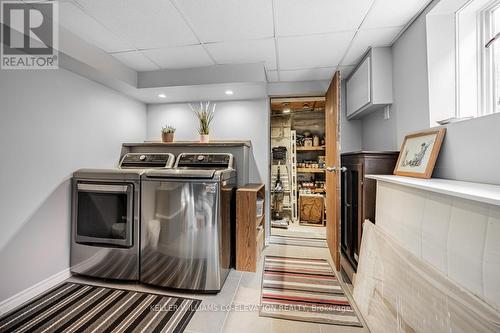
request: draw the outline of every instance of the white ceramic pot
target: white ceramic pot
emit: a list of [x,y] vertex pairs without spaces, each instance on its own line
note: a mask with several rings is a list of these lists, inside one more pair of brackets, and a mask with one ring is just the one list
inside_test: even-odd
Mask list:
[[200,135],[200,142],[203,143],[209,143],[209,136],[208,134],[206,135]]

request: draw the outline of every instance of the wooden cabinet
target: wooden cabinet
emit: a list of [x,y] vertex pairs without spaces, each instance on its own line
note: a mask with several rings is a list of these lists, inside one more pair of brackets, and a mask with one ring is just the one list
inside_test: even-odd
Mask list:
[[341,247],[342,257],[341,264],[345,271],[350,275],[356,270],[361,242],[362,232],[362,223],[367,219],[375,223],[376,181],[363,177],[367,174],[392,174],[399,154],[398,152],[365,152],[361,152],[345,153],[341,155],[341,165],[346,168],[341,177]]
[[392,104],[392,55],[390,47],[376,47],[369,50],[346,80],[346,107],[348,119],[355,119],[365,115],[369,112],[387,105]]
[[[236,270],[255,272],[259,259],[264,248],[265,232],[265,184],[249,184],[239,188],[236,193]],[[258,216],[257,213],[258,209],[257,204],[258,199],[262,201],[262,214]]]

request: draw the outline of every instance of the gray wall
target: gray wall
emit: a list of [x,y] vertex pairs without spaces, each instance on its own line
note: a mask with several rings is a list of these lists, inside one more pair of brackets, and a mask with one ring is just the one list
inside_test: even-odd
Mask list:
[[[251,140],[252,146],[250,151],[249,172],[249,182],[266,184],[266,199],[269,203],[269,185],[270,129],[270,99],[258,99],[256,100],[224,101],[217,102],[215,115],[209,139],[216,140]],[[161,104],[148,105],[147,120],[147,134],[148,140],[159,140],[161,127],[168,124],[176,127],[175,140],[199,140],[199,135],[197,131],[197,120],[193,112],[187,103]],[[266,208],[267,223],[269,227],[269,204]],[[269,232],[270,228],[265,228]]]
[[[428,8],[393,45],[393,92],[394,102],[392,106],[391,119],[383,120],[383,109],[362,118],[362,147],[366,150],[379,150],[394,149],[398,150],[405,135],[411,132],[430,128],[429,107],[429,96],[426,45],[426,29],[425,14],[439,1],[434,1]],[[436,167],[434,177],[495,184],[500,184],[500,156],[497,152],[500,142],[500,113],[486,117],[478,118],[448,125],[446,137]]]
[[453,124],[448,125],[445,139],[435,168],[434,177],[493,184],[500,185],[500,113],[490,115]]
[[2,213],[0,239],[0,302],[31,286],[68,268],[69,264],[70,220],[70,176],[74,170],[83,167],[114,167],[119,157],[122,141],[141,141],[145,139],[146,119],[146,106],[105,87],[64,70],[50,70],[40,71],[17,70],[0,72],[0,153],[2,157],[0,179],[0,209]]
[[[216,116],[211,134],[211,138],[218,140],[230,139],[252,140],[252,153],[250,171],[250,181],[267,183],[269,175],[269,107],[269,99],[251,100],[217,102]],[[148,119],[147,134],[148,140],[159,140],[161,127],[168,123],[177,128],[176,135],[176,140],[198,140],[197,125],[194,114],[186,103],[178,104],[156,104],[148,105]],[[341,110],[340,124],[341,132],[341,152],[356,151],[361,149],[361,121],[347,121],[345,114],[345,104],[341,103]],[[342,95],[346,90],[342,85]],[[342,102],[346,99],[342,98]]]
[[345,80],[342,80],[341,87],[341,97],[340,120],[340,137],[341,153],[357,151],[361,150],[362,146],[362,124],[361,120],[354,120],[348,121],[346,115],[346,97]]
[[[252,144],[249,175],[250,182],[262,182],[267,184],[269,175],[269,151],[270,147],[269,140],[269,113],[270,105],[268,99],[260,99],[256,100],[228,101],[216,102],[215,116],[210,134],[210,138],[214,140],[251,140]],[[180,141],[185,140],[199,140],[196,117],[186,102],[178,104],[160,104],[148,105],[147,130],[147,136],[149,140],[159,140],[162,126],[169,124],[176,128],[175,139]]]
[[371,113],[361,119],[362,125],[362,146],[363,150],[396,150],[397,144],[397,121],[395,112],[390,112],[390,116],[388,120],[384,119],[384,111],[382,109]]
[[364,150],[398,150],[404,136],[408,133],[429,127],[429,99],[427,75],[427,65],[426,42],[425,14],[430,8],[416,20],[394,44],[392,48],[393,56],[393,97],[394,101],[391,107],[390,118],[385,121],[383,108],[362,118],[362,146]]

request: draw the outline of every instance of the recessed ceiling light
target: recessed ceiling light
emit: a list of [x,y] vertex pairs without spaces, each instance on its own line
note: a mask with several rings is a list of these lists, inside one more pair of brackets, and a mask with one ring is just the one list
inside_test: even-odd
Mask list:
[[289,108],[284,108],[282,112],[285,113],[290,113],[291,111],[291,109]]
[[235,93],[231,90],[226,90],[225,93],[227,95],[232,95]]
[[157,96],[160,98],[166,98],[167,96],[165,94],[161,93]]

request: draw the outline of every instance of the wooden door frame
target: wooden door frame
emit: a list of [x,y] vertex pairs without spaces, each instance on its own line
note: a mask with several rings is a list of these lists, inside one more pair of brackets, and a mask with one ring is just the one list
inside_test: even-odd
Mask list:
[[334,75],[326,93],[325,116],[326,154],[326,165],[337,168],[337,172],[327,172],[326,178],[327,190],[326,196],[327,200],[327,228],[326,232],[328,248],[335,264],[336,271],[340,271],[340,213],[341,202],[340,183],[340,128],[341,78],[340,73],[338,70]]

